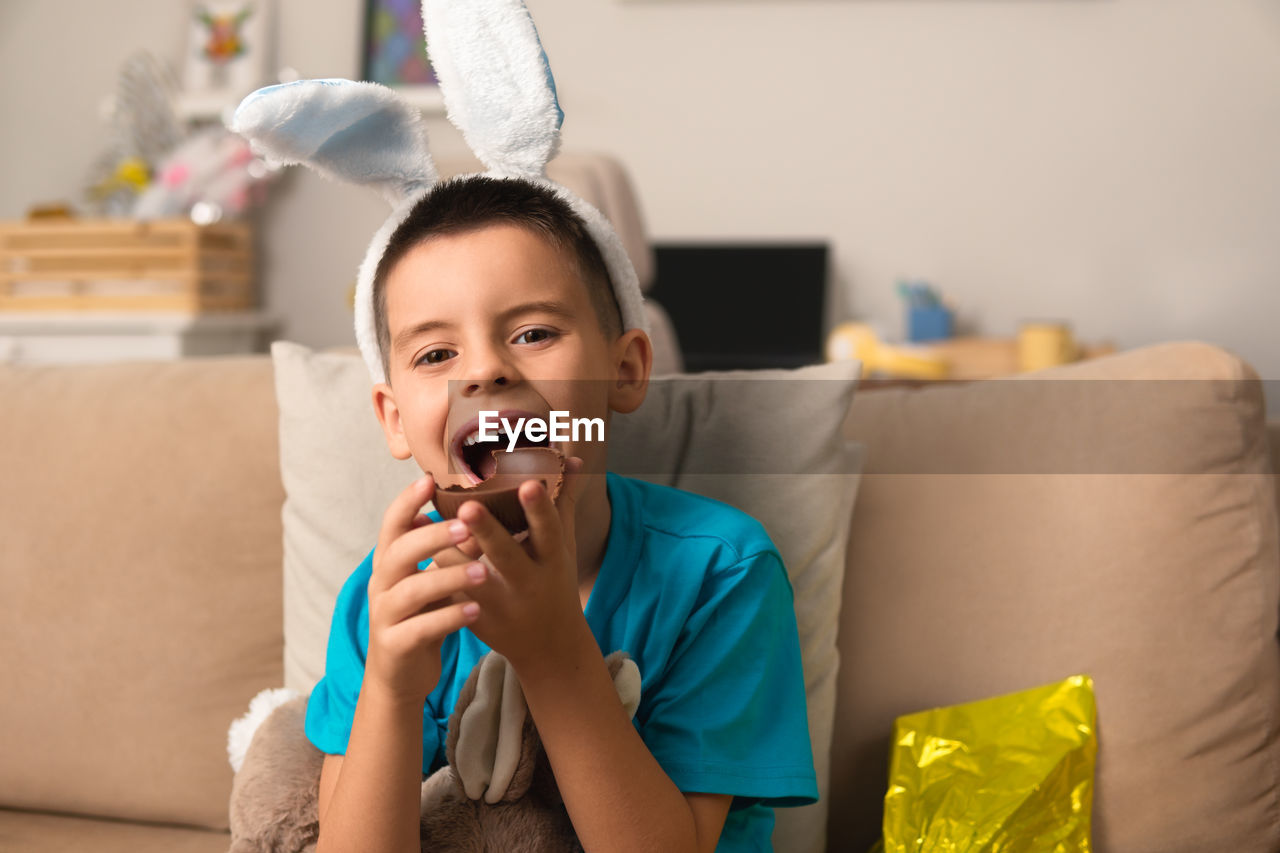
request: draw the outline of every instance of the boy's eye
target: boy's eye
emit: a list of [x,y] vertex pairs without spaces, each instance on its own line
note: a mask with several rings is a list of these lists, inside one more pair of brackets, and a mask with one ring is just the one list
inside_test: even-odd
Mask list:
[[554,335],[550,330],[542,328],[536,328],[525,331],[517,337],[516,342],[521,343],[529,344],[536,343],[550,338]]
[[418,359],[416,363],[421,364],[439,364],[457,355],[454,351],[442,348],[427,351]]

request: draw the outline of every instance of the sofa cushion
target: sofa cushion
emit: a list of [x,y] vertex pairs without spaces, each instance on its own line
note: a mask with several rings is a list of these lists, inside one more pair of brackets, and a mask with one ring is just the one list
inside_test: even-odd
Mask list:
[[1280,652],[1276,640],[1280,577],[1275,498],[1268,457],[1261,382],[1240,358],[1207,344],[1185,343],[1156,346],[1007,381],[860,392],[853,406],[850,433],[869,448],[849,554],[839,640],[842,661],[832,780],[831,849],[864,850],[878,833],[893,719],[900,714],[1001,694],[1084,673],[1095,680],[1099,742],[1093,827],[1096,849],[1143,853],[1280,850]]
[[67,853],[71,851],[91,851],[95,853],[226,853],[231,843],[230,834],[223,832],[170,826],[81,818],[61,815],[26,812],[0,809],[0,850],[28,853]]
[[231,776],[225,749],[227,727],[259,690],[281,682],[280,505],[275,408],[269,359],[258,357],[69,367],[0,367],[0,685],[0,806],[226,828]]
[[[677,486],[734,504],[762,521],[786,562],[794,591],[809,700],[810,725],[821,792],[825,793],[837,663],[834,636],[850,516],[857,487],[862,449],[842,439],[841,428],[856,385],[858,364],[849,363],[799,370],[673,378],[652,382],[646,403],[635,413],[614,418],[610,435],[610,469]],[[368,374],[357,355],[319,352],[280,341],[273,345],[281,419],[281,464],[285,489],[285,588],[286,685],[307,693],[323,673],[329,623],[338,589],[375,543],[381,517],[391,499],[419,474],[414,461],[392,459],[372,409]],[[779,850],[823,850],[826,798],[819,805],[779,811],[776,838],[785,839]]]

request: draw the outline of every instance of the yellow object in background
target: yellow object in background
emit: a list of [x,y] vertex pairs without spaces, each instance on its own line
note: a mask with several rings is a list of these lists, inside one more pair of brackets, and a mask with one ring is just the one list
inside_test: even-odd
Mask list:
[[150,182],[150,170],[146,162],[136,157],[122,159],[117,165],[113,173],[89,189],[93,197],[101,199],[121,190],[127,190],[136,195],[146,189]]
[[1078,348],[1069,325],[1061,322],[1028,322],[1020,325],[1017,338],[1018,371],[1025,372],[1039,370],[1075,361],[1079,356]]
[[150,179],[150,170],[146,162],[138,158],[127,158],[119,162],[115,171],[108,180],[108,185],[112,188],[127,187],[139,193],[149,185]]
[[1093,686],[1090,678],[1079,674],[1058,683],[985,700],[903,716],[896,720],[888,791],[885,798],[882,849],[887,853],[1088,853],[1091,849],[1091,815],[1097,743]]
[[828,362],[855,359],[860,360],[865,374],[879,373],[897,377],[920,379],[946,379],[950,374],[950,363],[946,358],[930,353],[926,349],[883,344],[871,326],[861,323],[845,323],[834,328],[828,337],[825,354]]

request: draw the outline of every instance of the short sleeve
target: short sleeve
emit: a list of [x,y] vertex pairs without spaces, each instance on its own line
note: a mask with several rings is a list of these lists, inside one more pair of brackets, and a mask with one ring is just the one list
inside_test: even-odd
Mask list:
[[772,807],[805,805],[816,801],[818,795],[809,736],[803,674],[791,587],[777,551],[767,550],[747,557],[730,566],[709,572],[673,646],[667,666],[657,681],[646,686],[636,724],[652,754],[681,791],[735,794],[735,809],[759,802]]
[[[327,645],[325,673],[308,698],[305,721],[305,733],[313,745],[326,754],[346,754],[357,702],[365,671],[369,636],[367,587],[371,576],[373,550],[343,585],[336,602]],[[424,709],[423,748],[423,772],[438,763],[442,746],[437,718],[429,703]]]

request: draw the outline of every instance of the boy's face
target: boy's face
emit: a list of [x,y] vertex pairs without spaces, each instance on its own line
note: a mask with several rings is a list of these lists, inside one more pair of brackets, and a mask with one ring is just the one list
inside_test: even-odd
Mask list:
[[[546,240],[521,227],[501,224],[429,239],[413,248],[389,271],[385,282],[386,314],[390,337],[388,383],[374,386],[374,404],[393,455],[402,459],[411,456],[442,485],[475,484],[493,472],[489,449],[507,449],[507,437],[487,446],[475,443],[481,411],[496,411],[514,425],[517,418],[549,419],[550,411],[568,411],[571,418],[609,418],[609,411],[631,411],[643,400],[651,359],[647,336],[633,329],[612,342],[606,339],[576,265]],[[567,456],[581,456],[588,474],[605,471],[605,442],[580,441],[550,442]]]

